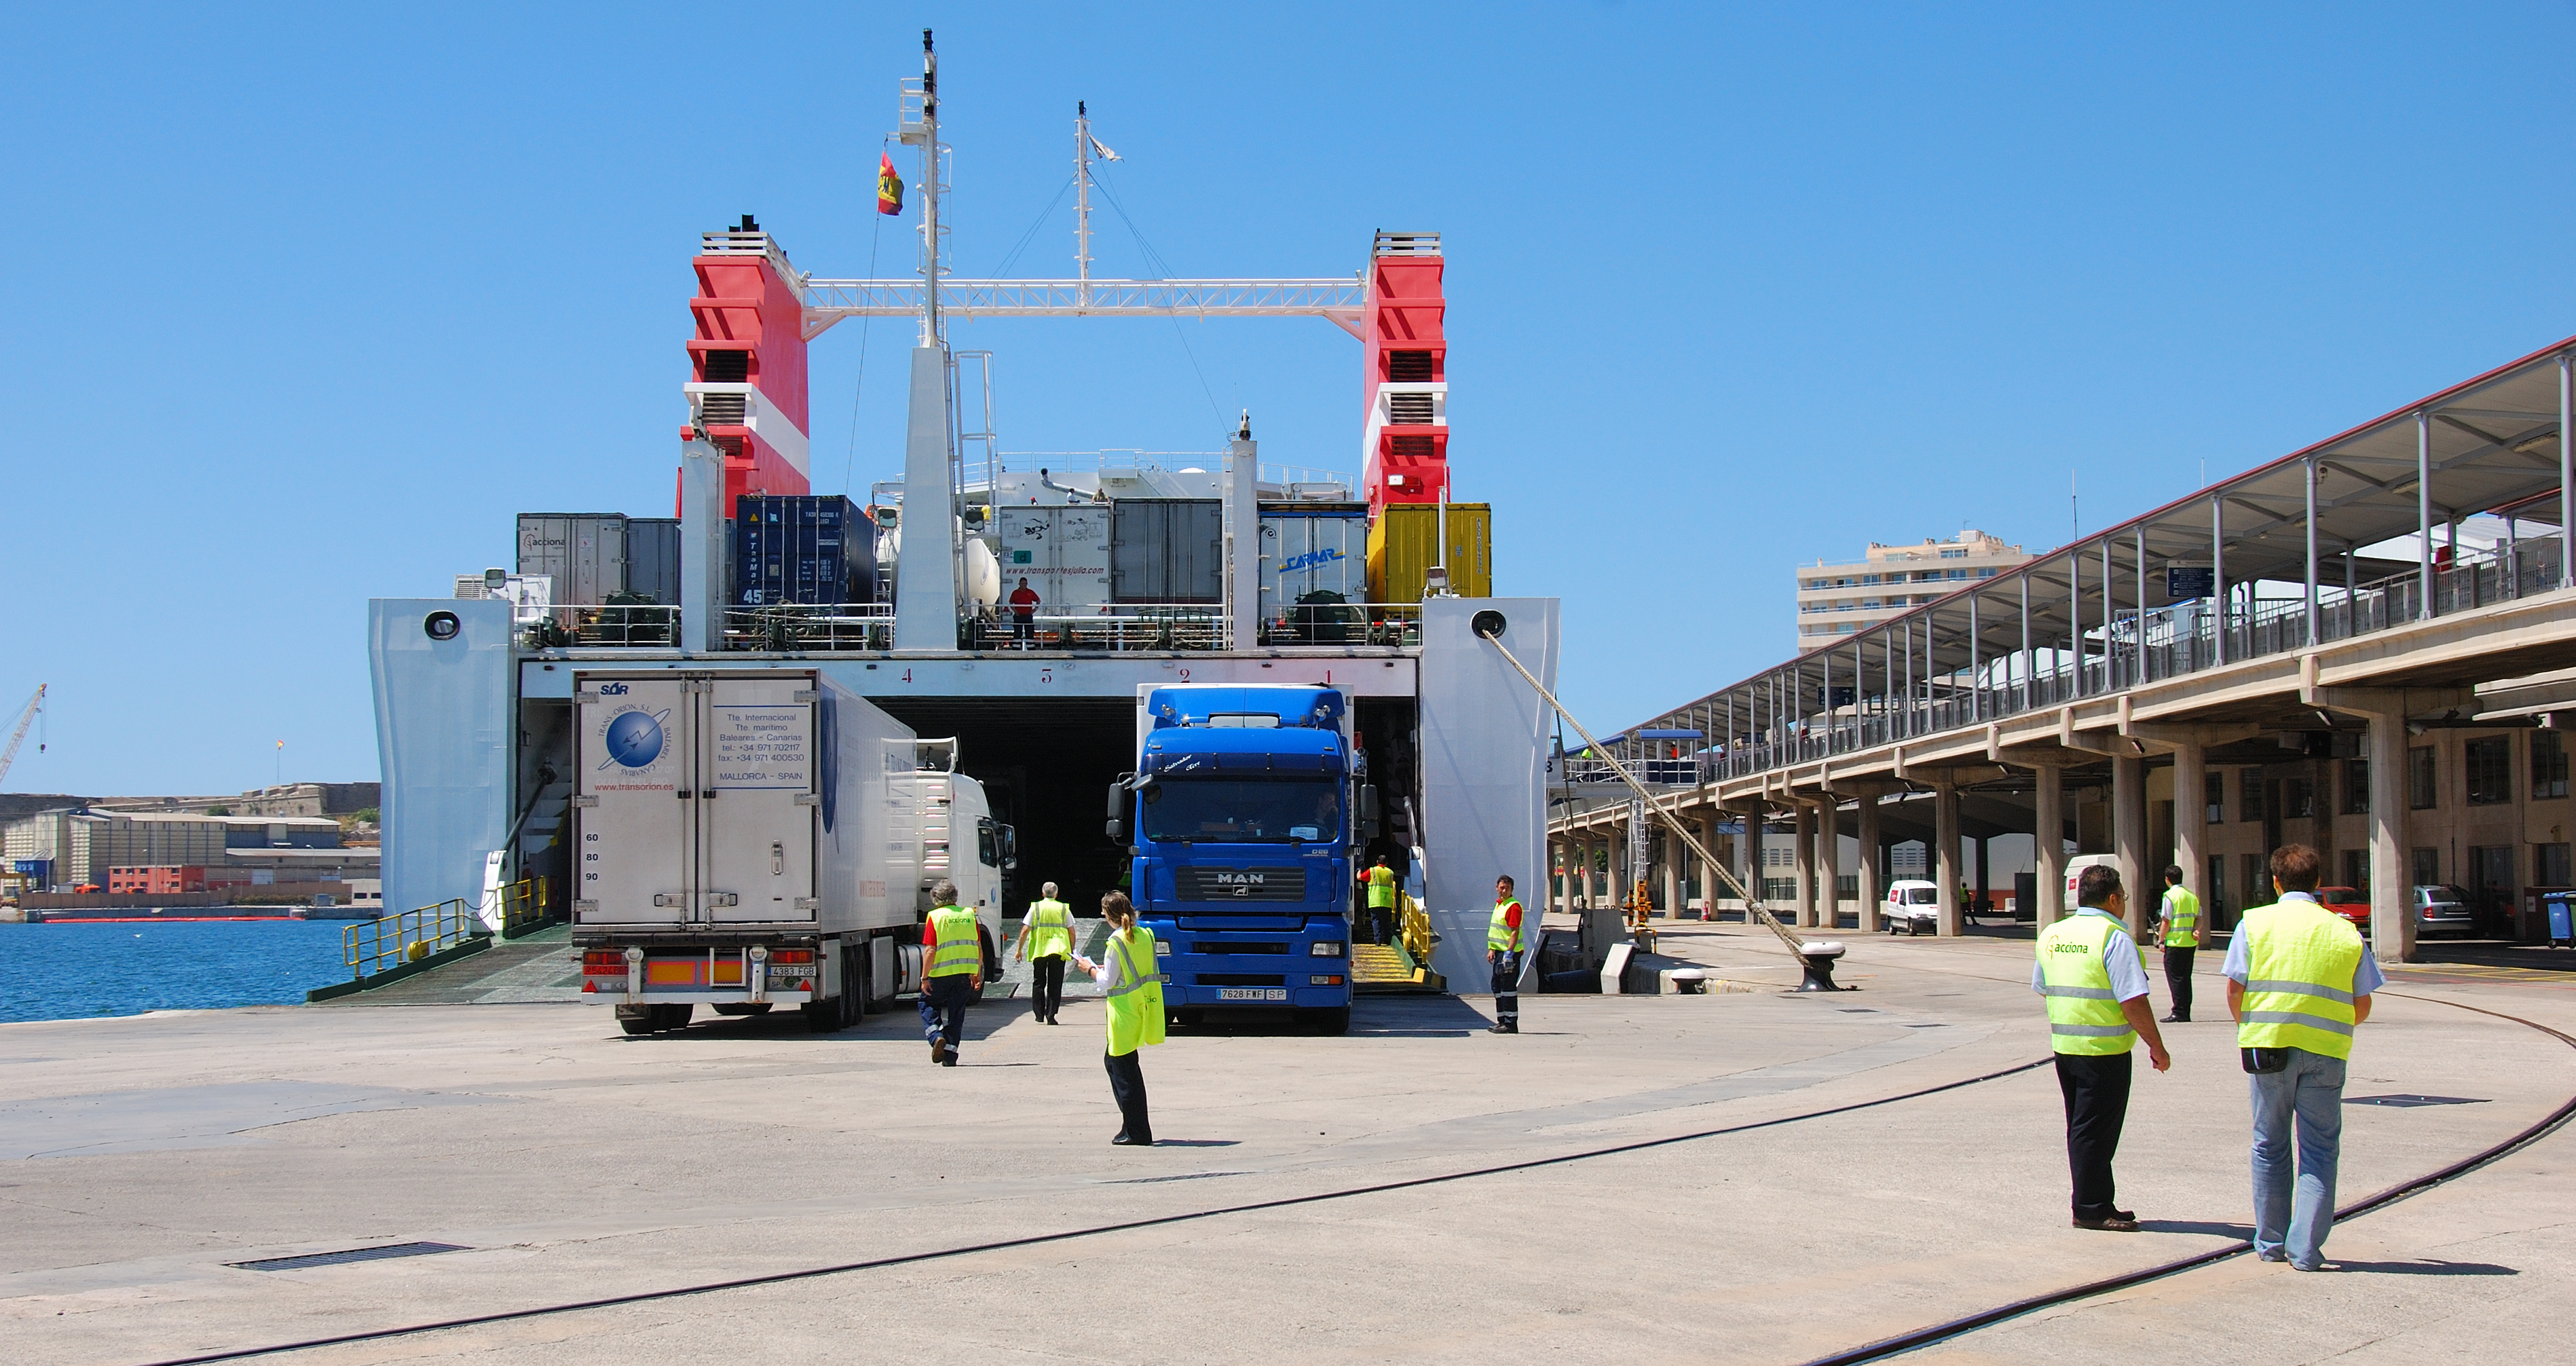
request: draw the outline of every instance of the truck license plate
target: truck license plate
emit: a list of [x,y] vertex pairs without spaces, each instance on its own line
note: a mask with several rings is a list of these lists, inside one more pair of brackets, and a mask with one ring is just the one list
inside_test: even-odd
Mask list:
[[1244,988],[1220,988],[1220,1001],[1245,1001],[1284,1002],[1288,999],[1286,989]]

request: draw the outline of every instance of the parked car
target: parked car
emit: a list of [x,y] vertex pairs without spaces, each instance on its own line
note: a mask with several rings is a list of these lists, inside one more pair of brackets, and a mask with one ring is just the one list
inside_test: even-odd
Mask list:
[[2465,939],[2475,933],[2475,907],[2470,895],[2454,884],[2416,885],[2413,889],[2417,918],[2417,932],[2420,937],[2441,933],[2455,934]]
[[2317,894],[2320,901],[2328,910],[2347,918],[2366,939],[2371,933],[2371,908],[2368,896],[2355,888],[2347,886],[2320,887]]
[[1938,932],[1938,887],[1930,881],[1899,880],[1892,883],[1880,911],[1886,932],[1893,935],[1901,928],[1911,936]]

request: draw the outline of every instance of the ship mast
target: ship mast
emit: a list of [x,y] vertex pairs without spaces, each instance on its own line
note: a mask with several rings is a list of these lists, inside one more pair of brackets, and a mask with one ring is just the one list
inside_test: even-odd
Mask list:
[[1090,245],[1091,237],[1089,191],[1090,144],[1086,103],[1077,101],[1076,169],[1075,181],[1076,201],[1076,251],[1077,273],[1076,310],[1088,308],[1091,258]]
[[939,160],[937,66],[932,31],[926,28],[923,32],[924,67],[920,90],[920,115],[918,121],[907,125],[898,133],[901,141],[921,147],[920,195],[923,208],[922,232],[923,246],[922,346],[940,346],[943,342],[939,313],[940,241],[939,215],[941,191]]

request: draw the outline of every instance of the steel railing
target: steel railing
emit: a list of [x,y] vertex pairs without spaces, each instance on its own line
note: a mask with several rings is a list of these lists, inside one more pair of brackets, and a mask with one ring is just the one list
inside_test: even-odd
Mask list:
[[[2306,598],[2264,600],[2224,610],[2205,600],[2125,615],[2088,633],[2079,653],[2062,639],[2023,666],[2019,652],[2006,652],[1969,671],[1915,681],[1908,695],[1864,698],[1859,704],[1803,715],[1766,731],[1685,754],[1656,757],[1622,748],[1618,753],[1645,781],[1680,786],[1747,777],[2056,707],[2229,664],[2347,640],[2415,622],[2426,615],[2420,570],[2346,588],[2320,588],[2312,640]],[[2555,591],[2561,583],[2562,544],[2553,537],[2462,557],[2433,573],[2431,615],[2437,617]],[[1613,781],[1607,761],[1576,753],[1564,761],[1567,782]]]
[[354,978],[361,979],[422,959],[488,932],[474,905],[460,897],[431,906],[393,914],[371,922],[353,925],[344,930],[344,956]]
[[680,639],[680,607],[639,602],[635,604],[563,605],[520,609],[519,630],[524,644],[533,649],[592,646],[674,648]]
[[558,918],[552,911],[547,883],[542,879],[526,879],[500,888],[499,931],[503,939],[513,938],[553,922]]

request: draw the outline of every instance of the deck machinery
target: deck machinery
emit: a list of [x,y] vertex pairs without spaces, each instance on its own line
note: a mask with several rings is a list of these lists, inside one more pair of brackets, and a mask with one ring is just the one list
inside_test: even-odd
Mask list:
[[[567,880],[579,763],[575,674],[734,676],[770,669],[818,677],[920,736],[957,736],[957,770],[981,780],[996,821],[1017,828],[1018,863],[1005,914],[1015,919],[1045,880],[1087,915],[1134,856],[1104,835],[1097,794],[1134,766],[1138,716],[1147,692],[1175,684],[1302,685],[1338,690],[1388,818],[1353,866],[1384,856],[1409,874],[1441,938],[1431,968],[1455,981],[1482,982],[1483,927],[1496,874],[1541,885],[1550,728],[1540,701],[1468,624],[1478,612],[1501,612],[1510,650],[1552,682],[1559,632],[1556,600],[1445,596],[1382,603],[1343,593],[1293,605],[1262,552],[1265,510],[1338,498],[1373,522],[1400,505],[1444,505],[1450,497],[1443,258],[1436,233],[1378,233],[1366,269],[1347,277],[1292,280],[1094,280],[1085,250],[1075,280],[973,280],[943,276],[936,58],[925,35],[923,77],[905,83],[899,139],[919,152],[920,273],[907,279],[833,280],[804,275],[753,217],[704,237],[696,268],[678,479],[681,585],[678,604],[530,607],[494,598],[372,599],[369,627],[383,781],[386,903],[405,908],[476,895],[496,850],[512,875]],[[1179,316],[1326,317],[1365,344],[1359,488],[1263,468],[1248,419],[1207,469],[1016,470],[964,458],[975,425],[946,329],[955,318]],[[729,514],[740,496],[809,493],[806,346],[844,317],[914,317],[904,468],[869,500],[892,585],[879,602],[746,608],[728,601]],[[1194,592],[1152,602],[1127,592],[1018,625],[989,588],[1003,510],[1096,510],[1120,527],[1158,525],[1139,504],[1213,503]],[[1075,168],[1086,184],[1096,146],[1084,131]],[[660,613],[653,630],[632,629],[638,613]]]

